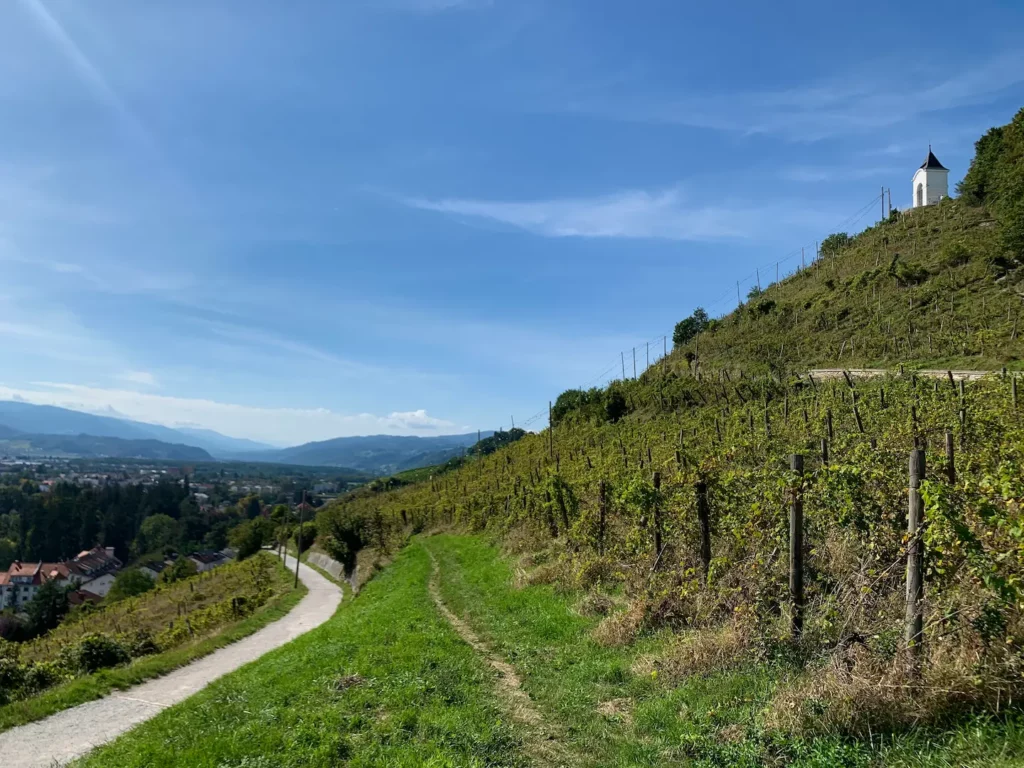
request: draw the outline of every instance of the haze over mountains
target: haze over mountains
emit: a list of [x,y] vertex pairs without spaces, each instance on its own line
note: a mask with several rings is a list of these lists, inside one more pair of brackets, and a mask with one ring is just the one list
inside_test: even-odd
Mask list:
[[186,427],[177,428],[82,412],[64,408],[13,401],[0,401],[0,454],[135,458],[198,461],[217,459],[344,467],[379,475],[445,462],[476,442],[477,434],[420,437],[387,435],[344,437],[286,448],[279,448],[255,441],[227,436],[209,429]]

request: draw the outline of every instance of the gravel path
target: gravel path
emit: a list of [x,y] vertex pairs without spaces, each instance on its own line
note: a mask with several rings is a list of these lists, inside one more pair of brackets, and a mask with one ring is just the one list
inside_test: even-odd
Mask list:
[[[246,638],[219,650],[189,665],[125,691],[57,713],[41,721],[14,728],[0,735],[0,765],[4,768],[45,768],[62,765],[113,739],[138,724],[153,717],[162,710],[186,698],[218,678],[261,656],[325,622],[333,615],[342,598],[340,588],[309,567],[300,568],[300,578],[310,591],[287,615]],[[287,556],[286,564],[294,570],[295,560]]]

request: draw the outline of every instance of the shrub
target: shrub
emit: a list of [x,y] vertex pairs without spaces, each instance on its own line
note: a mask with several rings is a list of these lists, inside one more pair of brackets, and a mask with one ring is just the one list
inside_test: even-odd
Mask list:
[[945,268],[951,268],[961,266],[967,263],[970,259],[970,254],[968,249],[962,241],[957,240],[946,244],[942,249],[940,263]]
[[315,542],[317,535],[317,527],[315,522],[308,521],[297,527],[293,538],[295,541],[299,552],[305,552]]
[[118,573],[107,597],[108,602],[113,602],[140,595],[154,588],[154,581],[137,568],[131,568]]
[[61,663],[68,669],[81,674],[89,674],[105,668],[113,667],[127,662],[130,658],[128,650],[117,640],[107,635],[99,633],[89,633],[81,638],[77,643],[67,646],[61,651]]
[[180,557],[161,573],[159,580],[161,583],[168,584],[196,575],[198,571],[195,563],[186,557]]

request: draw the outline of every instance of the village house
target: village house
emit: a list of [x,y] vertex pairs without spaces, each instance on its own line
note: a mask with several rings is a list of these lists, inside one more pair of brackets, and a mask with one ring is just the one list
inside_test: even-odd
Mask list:
[[0,572],[0,610],[10,608],[21,610],[36,594],[42,585],[51,580],[63,584],[75,586],[77,595],[71,602],[102,599],[108,594],[116,574],[122,567],[121,561],[115,556],[113,547],[96,547],[90,550],[85,550],[69,561],[53,563],[14,561],[6,572]]

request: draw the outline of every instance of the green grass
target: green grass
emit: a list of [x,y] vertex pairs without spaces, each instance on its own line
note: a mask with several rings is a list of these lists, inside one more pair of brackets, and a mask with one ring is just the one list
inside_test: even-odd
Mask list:
[[[803,741],[765,732],[759,720],[779,681],[792,671],[770,666],[693,677],[677,685],[631,671],[638,654],[657,652],[669,638],[666,634],[645,637],[632,647],[607,648],[596,645],[589,634],[598,621],[575,611],[580,594],[558,593],[550,585],[513,589],[511,564],[479,537],[445,535],[418,539],[325,625],[226,677],[80,761],[79,766],[353,766],[509,767],[530,765],[524,732],[507,721],[495,696],[495,678],[480,655],[463,642],[439,615],[426,590],[430,574],[427,547],[441,565],[441,593],[454,612],[466,619],[497,654],[514,664],[549,731],[560,734],[569,764],[588,767],[723,766],[1013,766],[1024,761],[1024,733],[1020,716],[967,720],[952,730],[876,735],[872,744],[834,739]],[[625,699],[618,713],[599,711],[599,703]]]
[[426,591],[430,562],[421,546],[412,546],[326,624],[224,678],[81,761],[83,766],[190,766],[272,766],[276,768],[326,766],[429,766],[441,768],[526,765],[515,730],[505,722],[492,696],[493,674],[438,614]]
[[[147,680],[164,675],[254,633],[265,626],[283,617],[298,603],[308,590],[300,583],[296,590],[288,586],[286,591],[271,599],[255,613],[236,623],[223,627],[213,634],[194,642],[151,656],[143,657],[126,666],[108,669],[78,678],[46,690],[39,695],[0,707],[0,731],[42,719],[59,711],[101,698],[116,690],[124,690]],[[282,563],[276,562],[275,570],[287,575]]]
[[[658,766],[668,764],[703,766],[759,766],[767,763],[800,766],[1007,766],[1024,764],[1024,720],[1017,714],[1004,719],[971,718],[950,731],[923,731],[885,736],[884,744],[825,739],[805,742],[767,733],[759,726],[760,715],[780,680],[793,673],[791,669],[767,666],[694,677],[674,686],[630,671],[638,654],[656,652],[668,638],[664,634],[641,639],[634,647],[606,649],[591,641],[590,632],[599,620],[581,616],[573,609],[581,594],[557,594],[551,586],[512,589],[512,568],[494,547],[473,536],[436,536],[425,541],[442,566],[441,591],[447,603],[519,670],[526,688],[542,710],[561,722],[571,746],[594,766]],[[598,713],[598,704],[615,699],[628,699],[633,718]]]

